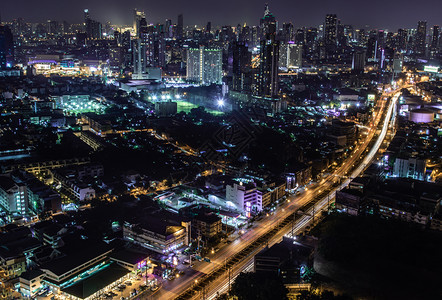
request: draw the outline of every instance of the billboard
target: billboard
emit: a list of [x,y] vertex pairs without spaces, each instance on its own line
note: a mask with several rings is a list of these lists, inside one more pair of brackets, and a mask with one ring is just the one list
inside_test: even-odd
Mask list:
[[437,73],[439,69],[439,67],[435,66],[424,66],[424,71],[427,72]]

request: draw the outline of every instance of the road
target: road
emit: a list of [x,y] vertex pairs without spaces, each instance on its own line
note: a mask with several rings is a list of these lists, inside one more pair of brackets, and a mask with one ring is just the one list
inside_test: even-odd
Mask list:
[[[375,113],[371,127],[365,139],[356,146],[349,158],[331,174],[322,179],[318,184],[313,185],[297,196],[290,196],[286,202],[278,208],[277,212],[268,216],[257,222],[244,234],[233,242],[222,247],[218,253],[210,256],[212,263],[197,262],[193,270],[188,272],[185,277],[169,285],[163,285],[163,289],[148,299],[172,299],[180,296],[184,299],[213,299],[218,292],[225,292],[229,284],[229,276],[231,283],[236,275],[245,270],[253,268],[253,256],[263,248],[260,238],[273,229],[274,234],[267,240],[267,244],[271,245],[279,241],[292,230],[292,225],[286,222],[280,226],[282,220],[286,220],[300,208],[309,203],[317,202],[307,209],[302,216],[297,218],[293,228],[295,234],[309,224],[314,218],[315,213],[327,207],[329,200],[333,198],[337,190],[347,186],[351,179],[358,176],[369,164],[375,156],[386,135],[395,104],[400,94],[396,91],[389,104],[383,124],[376,141],[371,149],[367,149],[377,131],[378,126],[385,111],[387,102],[383,100],[379,100],[379,110]],[[208,275],[215,272],[222,273],[208,284],[200,284]],[[191,297],[181,295],[193,286],[198,292]],[[247,255],[233,262],[228,263],[236,254],[247,251]],[[260,245],[250,252],[247,247],[256,243]],[[337,178],[348,178],[336,187]],[[390,95],[384,94],[382,99]],[[230,268],[230,273],[226,265]]]

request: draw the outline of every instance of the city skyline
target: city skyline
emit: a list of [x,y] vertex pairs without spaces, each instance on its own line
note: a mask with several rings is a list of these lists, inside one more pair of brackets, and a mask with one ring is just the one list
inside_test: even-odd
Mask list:
[[97,300],[193,300],[197,299],[236,300],[300,299],[337,300],[442,299],[440,280],[442,241],[442,35],[440,26],[442,1],[356,0],[269,1],[235,0],[216,1],[76,0],[17,0],[0,4],[0,299]]
[[[199,0],[193,0],[185,4],[178,1],[171,1],[171,6],[154,3],[147,5],[142,1],[134,0],[124,1],[114,0],[106,1],[106,5],[101,1],[96,1],[92,3],[82,0],[71,3],[58,3],[54,0],[43,0],[37,3],[26,0],[21,0],[11,3],[4,3],[0,12],[2,20],[8,22],[20,17],[30,22],[43,22],[47,20],[65,20],[70,23],[76,23],[81,22],[84,8],[88,8],[93,17],[102,22],[109,21],[114,24],[132,24],[132,12],[134,8],[145,11],[148,23],[158,23],[170,18],[175,24],[178,13],[184,14],[185,25],[204,25],[210,20],[214,26],[243,24],[258,25],[258,21],[261,16],[265,2],[245,1],[240,2],[229,0],[219,3],[206,3]],[[355,10],[359,3],[353,1],[350,6],[346,1],[342,0],[331,3],[321,0],[304,3],[289,3],[280,0],[276,1],[269,1],[270,10],[276,17],[279,23],[292,22],[295,27],[310,26],[317,26],[323,24],[325,13],[335,13],[343,24],[351,24],[357,27],[379,28],[393,30],[400,28],[415,28],[418,20],[425,20],[430,24],[439,24],[440,20],[438,13],[442,8],[442,4],[435,0],[423,0],[418,8],[410,3],[400,3],[402,9],[397,9],[399,1],[384,1],[376,0],[367,8]],[[233,4],[238,7],[232,10]],[[23,11],[22,7],[29,8]],[[362,1],[358,1],[362,6]]]

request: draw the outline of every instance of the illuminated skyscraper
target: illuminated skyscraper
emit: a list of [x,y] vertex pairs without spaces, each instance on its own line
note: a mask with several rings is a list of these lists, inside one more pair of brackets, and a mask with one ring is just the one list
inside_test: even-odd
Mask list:
[[364,71],[366,60],[366,53],[364,50],[360,49],[354,51],[352,61],[352,70],[360,72],[360,71]]
[[261,38],[264,39],[270,39],[275,37],[277,29],[277,23],[276,19],[272,13],[270,12],[268,4],[266,2],[265,7],[263,19],[262,17],[260,21],[261,31]]
[[221,49],[217,49],[205,48],[203,45],[198,48],[194,48],[188,49],[187,58],[187,79],[193,81],[199,82],[199,83],[204,85],[215,84],[222,84],[222,53]]
[[84,9],[84,22],[86,25],[87,21],[88,20],[90,19],[89,13],[89,10],[88,9]]
[[425,56],[426,48],[426,40],[427,22],[425,21],[419,21],[417,26],[417,30],[415,35],[414,44],[414,50],[416,54],[421,56]]
[[147,59],[147,65],[151,67],[154,67],[161,68],[165,66],[165,45],[163,36],[160,33],[154,32],[150,34],[149,34],[147,38],[147,43],[146,41],[147,47],[146,49],[147,53],[146,55]]
[[251,55],[245,42],[235,42],[231,44],[232,50],[232,90],[240,92],[250,92],[251,86]]
[[282,41],[286,42],[293,41],[295,36],[295,34],[294,27],[292,23],[284,23],[282,28],[281,39]]
[[88,39],[101,39],[102,37],[102,24],[99,22],[91,19],[89,14],[89,10],[85,8],[84,12],[85,28],[86,35]]
[[293,42],[290,42],[286,43],[282,43],[280,44],[279,61],[279,66],[280,68],[291,69],[298,68],[302,66],[302,45],[298,45]]
[[259,70],[258,77],[257,75],[255,85],[254,92],[255,96],[274,99],[278,97],[278,71],[279,51],[280,45],[279,41],[270,39],[268,40],[261,40],[261,48]]
[[406,29],[400,29],[398,30],[397,39],[397,44],[396,46],[399,51],[406,51],[407,48],[408,34]]
[[134,71],[132,77],[134,79],[146,79],[147,77],[147,62],[146,45],[143,40],[144,39],[139,38],[132,41],[133,67]]
[[434,25],[433,28],[431,44],[430,51],[431,57],[436,57],[439,52],[440,34],[440,28],[438,25]]
[[337,41],[337,15],[335,14],[327,14],[325,19],[324,32],[324,43],[327,50],[328,51],[334,51],[336,47]]
[[138,11],[135,7],[134,12],[133,25],[133,29],[136,36],[139,36],[140,32],[140,22],[143,18],[145,21],[146,17],[145,12],[143,11]]

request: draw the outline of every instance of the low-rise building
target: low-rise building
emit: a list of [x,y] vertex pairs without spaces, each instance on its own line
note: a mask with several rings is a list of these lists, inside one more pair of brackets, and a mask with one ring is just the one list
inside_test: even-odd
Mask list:
[[36,270],[30,270],[25,272],[20,275],[19,280],[19,290],[23,296],[30,298],[36,298],[37,294],[40,289],[42,285],[42,281],[45,273],[38,269],[34,269]]
[[54,182],[58,184],[60,188],[64,189],[65,191],[79,201],[87,200],[91,199],[95,197],[95,189],[91,186],[91,182],[103,176],[103,166],[94,164],[87,164],[89,165],[84,165],[73,168],[64,168],[52,170],[51,173],[53,174]]
[[335,202],[336,208],[338,211],[346,213],[352,215],[358,215],[361,207],[361,205],[363,194],[361,191],[353,189],[344,189],[346,190],[337,191],[336,194],[336,198]]
[[303,274],[310,268],[313,266],[313,248],[309,246],[299,243],[292,239],[284,237],[282,241],[276,244],[271,247],[267,247],[254,256],[254,263],[255,273],[272,274],[280,277],[284,283],[299,283]]
[[419,180],[425,180],[426,166],[426,162],[425,160],[413,157],[407,158],[402,158],[400,157],[395,160],[394,164],[393,173],[393,177],[402,177],[411,178]]
[[16,213],[21,215],[25,215],[28,211],[29,204],[28,201],[28,195],[26,185],[15,181],[8,176],[0,176],[0,209],[8,213]]
[[191,222],[193,232],[196,232],[206,238],[210,238],[222,232],[222,227],[221,218],[213,213],[200,213],[195,216]]
[[153,251],[164,254],[189,244],[188,243],[189,225],[185,224],[179,225],[168,222],[161,219],[150,216],[148,220],[136,223],[124,222],[123,229],[123,239],[133,242]]
[[31,255],[33,251],[40,247],[41,243],[36,239],[31,236],[31,231],[26,227],[18,227],[0,235],[0,272],[3,279],[11,279],[19,276],[26,271],[27,264],[26,263],[26,257]]
[[381,195],[374,195],[367,198],[369,204],[370,202],[369,206],[372,206],[374,211],[378,211],[379,215],[385,218],[392,218],[397,219],[408,222],[416,223],[426,227],[430,219],[429,214],[422,212],[418,205],[412,202],[403,201],[399,199],[389,197]]

